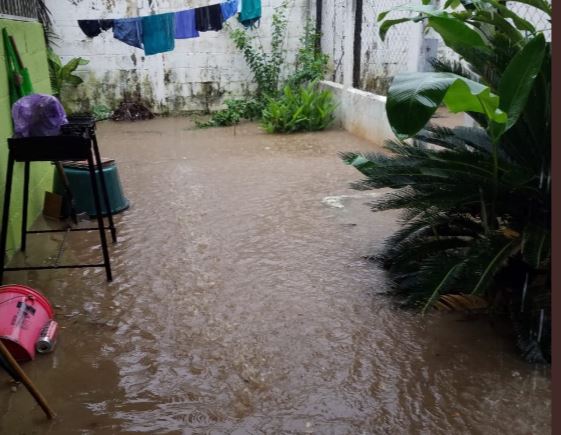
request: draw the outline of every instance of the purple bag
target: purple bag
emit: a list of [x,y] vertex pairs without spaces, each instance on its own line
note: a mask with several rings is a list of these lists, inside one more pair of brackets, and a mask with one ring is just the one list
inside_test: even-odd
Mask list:
[[15,132],[14,137],[52,136],[60,134],[61,126],[68,123],[66,115],[63,106],[57,98],[50,95],[42,94],[34,94],[20,98],[12,107],[12,114]]

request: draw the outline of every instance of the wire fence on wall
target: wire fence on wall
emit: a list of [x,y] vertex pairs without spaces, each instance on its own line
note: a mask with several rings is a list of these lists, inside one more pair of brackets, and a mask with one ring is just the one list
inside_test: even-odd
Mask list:
[[[543,31],[547,39],[551,42],[551,24],[550,17],[544,12],[526,4],[515,2],[507,2],[508,7],[523,18],[528,21],[539,31]],[[548,2],[551,4],[551,1]]]
[[[332,66],[329,79],[338,83],[348,85],[352,82],[353,86],[359,89],[385,95],[394,76],[399,73],[431,70],[429,60],[433,58],[445,58],[459,60],[458,55],[446,46],[435,31],[422,32],[421,24],[401,23],[391,28],[382,42],[379,33],[379,24],[376,19],[380,13],[404,4],[403,0],[355,0],[351,2],[347,0],[322,0],[322,35],[321,44],[323,52],[330,56]],[[551,41],[551,24],[549,16],[538,9],[520,2],[507,2],[508,7],[523,18],[533,24],[538,31],[543,31],[546,37]],[[393,12],[390,18],[394,19],[406,16],[407,12]],[[344,65],[355,62],[354,72]],[[436,4],[442,4],[444,0],[435,0]],[[354,51],[353,44],[346,43],[349,39],[354,41]],[[356,33],[356,26],[360,26],[360,31]],[[357,48],[357,33],[359,39]],[[352,80],[348,76],[352,74]]]
[[[381,94],[385,94],[389,86],[392,77],[399,72],[404,72],[410,69],[413,45],[419,48],[419,38],[415,36],[416,26],[411,23],[403,23],[390,29],[383,42],[379,35],[379,24],[376,19],[380,13],[391,9],[402,4],[402,0],[363,0],[360,74],[357,87],[363,90]],[[405,17],[409,13],[393,13],[391,19]]]

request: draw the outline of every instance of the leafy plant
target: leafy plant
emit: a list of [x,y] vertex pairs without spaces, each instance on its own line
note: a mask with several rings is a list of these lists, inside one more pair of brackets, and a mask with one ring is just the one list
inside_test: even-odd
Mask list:
[[[471,0],[467,1],[448,1],[442,10],[425,4],[399,7],[416,13],[412,18],[386,19],[388,12],[380,14],[382,39],[391,26],[408,21],[423,21],[441,35],[446,44],[462,56],[462,64],[441,60],[433,62],[436,72],[398,75],[389,90],[386,108],[390,123],[398,139],[386,143],[389,154],[368,154],[346,153],[342,157],[367,177],[354,186],[361,189],[392,188],[392,192],[373,204],[373,210],[403,209],[402,228],[387,241],[380,259],[391,275],[397,289],[425,312],[445,295],[462,293],[483,296],[497,307],[509,307],[524,355],[532,361],[550,360],[550,319],[551,271],[550,132],[551,44],[528,22],[496,0]],[[479,125],[473,128],[457,127],[452,129],[426,124],[442,103],[453,112],[467,112]],[[550,14],[545,1],[522,1]]]
[[261,41],[254,35],[243,29],[235,29],[229,34],[236,47],[242,52],[244,57],[254,76],[257,86],[257,90],[256,94],[258,99],[273,96],[279,92],[281,67],[285,60],[283,46],[287,24],[287,20],[286,16],[289,2],[286,1],[276,8],[272,18],[271,41],[271,47],[270,51],[266,50]]
[[252,120],[260,118],[263,107],[263,102],[253,98],[247,99],[234,99],[224,100],[227,108],[213,113],[209,121],[205,122],[195,122],[199,128],[203,128],[225,126],[229,126],[237,124],[243,119]]
[[53,50],[49,48],[48,53],[48,60],[51,84],[53,94],[60,99],[63,88],[66,85],[73,86],[77,86],[83,83],[83,79],[77,75],[73,74],[79,66],[88,64],[90,61],[80,57],[71,59],[70,61],[65,64],[62,63],[61,59]]
[[97,121],[106,120],[111,118],[113,114],[113,111],[108,107],[104,105],[95,105],[92,109],[92,114],[95,118]]
[[329,57],[318,49],[318,42],[321,35],[316,30],[315,25],[310,20],[306,24],[304,33],[300,40],[301,47],[298,52],[294,71],[288,79],[287,84],[293,87],[300,86],[323,79],[327,71]]
[[[268,116],[286,103],[285,86],[293,88],[295,93],[301,93],[298,88],[323,78],[327,67],[328,57],[318,51],[316,43],[319,37],[311,21],[306,24],[305,31],[300,40],[301,44],[297,57],[294,69],[284,81],[281,77],[281,70],[285,60],[284,51],[282,47],[285,36],[287,24],[286,12],[288,1],[277,8],[273,17],[271,52],[267,52],[257,38],[246,30],[238,29],[232,31],[231,36],[237,48],[241,50],[253,74],[257,84],[257,91],[255,97],[247,99],[225,101],[227,108],[214,113],[209,121],[197,123],[198,127],[229,126],[239,123],[243,119],[251,120],[263,118],[265,106],[269,108]],[[323,129],[320,125],[309,128],[316,129]],[[276,120],[281,118],[275,115]],[[279,93],[279,88],[284,90]],[[274,99],[280,99],[274,103]]]
[[263,111],[262,124],[263,128],[269,133],[290,133],[300,131],[313,131],[322,130],[328,127],[334,119],[333,113],[335,109],[335,105],[332,101],[332,96],[330,92],[326,90],[319,90],[316,83],[311,83],[303,87],[293,88],[287,85],[284,89],[282,96],[275,98],[271,98]]

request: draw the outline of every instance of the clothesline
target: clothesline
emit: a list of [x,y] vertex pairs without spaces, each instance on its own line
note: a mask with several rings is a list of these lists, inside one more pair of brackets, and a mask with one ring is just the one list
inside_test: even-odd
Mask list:
[[186,39],[200,37],[199,32],[214,31],[221,30],[225,21],[237,14],[240,22],[246,27],[256,26],[261,17],[261,0],[228,0],[222,3],[174,12],[127,18],[116,19],[78,20],[78,25],[85,35],[91,38],[96,37],[104,31],[112,29],[114,38],[133,47],[144,49],[145,54],[149,55],[171,51],[175,48],[175,39]]

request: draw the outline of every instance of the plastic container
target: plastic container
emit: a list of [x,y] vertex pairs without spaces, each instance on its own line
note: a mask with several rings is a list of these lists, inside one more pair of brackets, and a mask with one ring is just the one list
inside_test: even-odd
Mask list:
[[[83,212],[87,213],[91,217],[96,217],[96,210],[92,191],[89,171],[85,169],[71,168],[65,167],[64,171],[69,182],[70,188],[74,197],[75,208],[78,213]],[[117,168],[116,163],[112,163],[103,167],[104,178],[106,182],[112,215],[125,210],[129,207],[129,203],[124,195]],[[101,184],[99,176],[99,170],[96,170],[97,182],[101,203],[103,216],[107,214],[105,203],[101,194]],[[64,190],[61,182],[57,175],[55,178],[55,193],[63,194]]]
[[34,360],[36,352],[35,345],[42,330],[49,320],[53,319],[54,315],[53,309],[46,297],[36,290],[22,285],[6,285],[0,287],[0,338],[15,359],[20,362]]

